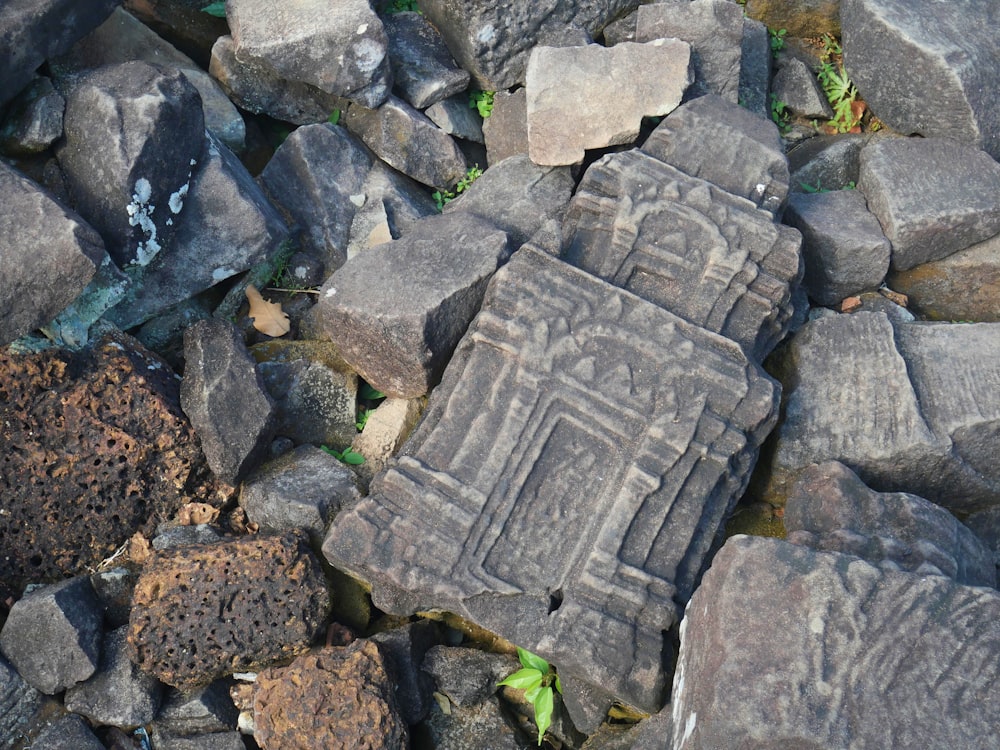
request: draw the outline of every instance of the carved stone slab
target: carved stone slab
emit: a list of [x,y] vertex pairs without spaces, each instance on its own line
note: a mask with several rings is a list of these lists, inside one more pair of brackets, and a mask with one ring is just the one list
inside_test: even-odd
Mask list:
[[494,277],[480,313],[457,350],[419,428],[390,469],[373,483],[371,495],[336,518],[322,548],[330,562],[371,582],[373,601],[388,612],[407,613],[426,608],[449,609],[551,660],[562,670],[648,711],[657,710],[665,697],[664,638],[692,591],[722,519],[745,487],[759,444],[775,421],[776,385],[732,341],[702,329],[527,245]]
[[665,308],[687,320],[735,340],[752,356],[762,359],[786,333],[793,311],[791,295],[801,276],[799,248],[801,237],[796,229],[773,223],[770,213],[759,209],[751,202],[639,152],[633,151],[605,156],[588,169],[568,209],[565,217],[562,257],[569,262]]

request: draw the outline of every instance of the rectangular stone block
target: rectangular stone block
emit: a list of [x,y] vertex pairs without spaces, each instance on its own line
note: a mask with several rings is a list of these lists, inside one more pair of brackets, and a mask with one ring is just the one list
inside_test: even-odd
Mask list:
[[431,608],[451,610],[552,661],[561,670],[645,710],[657,710],[665,697],[665,637],[690,595],[723,519],[746,485],[759,445],[776,420],[777,385],[732,342],[526,245],[494,277],[480,313],[457,350],[416,433],[367,498],[335,519],[323,547],[330,562],[371,582],[373,599],[380,608],[400,614]]

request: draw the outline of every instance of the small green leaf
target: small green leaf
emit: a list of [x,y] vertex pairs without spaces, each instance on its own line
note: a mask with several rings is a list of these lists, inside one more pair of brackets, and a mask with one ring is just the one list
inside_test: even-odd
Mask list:
[[342,454],[341,460],[346,464],[353,465],[359,465],[364,464],[365,460],[364,456],[350,448],[346,448]]
[[213,16],[221,18],[225,18],[226,16],[225,2],[214,2],[200,9],[201,11]]
[[524,668],[518,671],[508,677],[504,680],[498,683],[498,686],[508,686],[517,689],[530,690],[539,687],[542,682],[542,673],[535,669]]
[[358,394],[361,399],[368,401],[376,401],[387,397],[384,393],[376,389],[367,383],[362,383],[359,388]]
[[341,116],[341,109],[334,109],[330,116],[329,115],[328,121],[330,124],[337,125]]
[[554,706],[553,692],[551,688],[543,688],[538,694],[533,701],[535,712],[535,722],[538,728],[538,745],[541,746],[543,738],[545,732],[551,724],[552,717]]
[[527,668],[537,670],[543,675],[547,674],[550,670],[550,666],[548,662],[542,658],[518,646],[517,651],[519,659],[522,665]]
[[561,694],[563,693],[560,678],[556,674],[554,681],[554,685],[556,690]]

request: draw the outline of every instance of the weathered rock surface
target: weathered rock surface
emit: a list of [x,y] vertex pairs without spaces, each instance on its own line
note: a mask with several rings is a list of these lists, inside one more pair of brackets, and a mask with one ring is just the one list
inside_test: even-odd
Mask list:
[[425,115],[440,128],[450,135],[484,145],[485,141],[483,130],[484,121],[476,109],[469,106],[469,98],[465,91],[434,103],[424,111]]
[[802,233],[802,253],[805,267],[803,285],[811,298],[821,305],[835,305],[846,297],[878,288],[885,278],[890,264],[891,247],[874,215],[868,211],[864,196],[854,189],[818,193],[795,193],[790,196],[783,220]]
[[907,134],[915,133],[928,137],[947,137],[966,142],[1000,159],[1000,99],[992,95],[995,72],[1000,64],[1000,48],[996,43],[997,5],[989,0],[965,0],[957,7],[926,0],[842,0],[840,13],[845,61],[848,73],[874,114],[895,130]]
[[348,648],[326,647],[301,656],[286,667],[271,667],[258,674],[254,699],[255,739],[264,747],[285,748],[329,747],[360,748],[367,750],[405,750],[409,745],[408,727],[400,715],[383,656],[378,646],[370,640],[360,640]]
[[865,196],[869,209],[878,219],[892,246],[892,268],[906,270],[927,262],[940,259],[996,235],[1000,230],[1000,165],[984,152],[947,138],[930,138],[918,139],[890,138],[870,142],[861,150],[858,188]]
[[495,92],[493,108],[490,117],[483,121],[483,132],[488,158],[488,163],[492,165],[504,160],[511,156],[529,153],[527,126],[527,91],[522,87],[511,93],[501,91]]
[[104,750],[105,746],[100,741],[83,718],[75,714],[64,714],[46,724],[42,730],[33,738],[32,744],[39,747],[57,747],[74,748],[78,750]]
[[0,293],[0,304],[4,312],[0,322],[0,346],[49,322],[84,290],[105,257],[104,244],[97,232],[80,217],[18,171],[0,162],[0,198],[5,208],[0,214],[0,275],[4,280]]
[[235,485],[263,458],[276,431],[275,408],[252,358],[233,324],[222,320],[210,319],[195,323],[185,331],[185,373],[180,392],[181,405],[198,435],[208,463],[217,477],[228,484]]
[[370,249],[349,260],[329,278],[321,289],[315,312],[325,336],[335,344],[345,360],[377,390],[402,399],[423,395],[436,383],[456,344],[479,308],[488,280],[511,253],[506,233],[481,220],[461,213],[429,218],[414,226],[404,238]]
[[[679,750],[741,746],[815,748],[947,747],[972,750],[1000,742],[994,715],[982,709],[1000,700],[996,653],[1000,645],[1000,595],[993,589],[960,585],[942,577],[881,570],[857,558],[815,551],[773,539],[738,536],[729,540],[717,555],[686,610],[672,700],[673,747]],[[747,633],[770,634],[748,642]]]
[[148,265],[176,232],[175,216],[180,212],[204,144],[204,120],[199,93],[179,71],[156,67],[140,61],[104,67],[85,75],[68,94],[64,122],[65,138],[56,151],[75,209],[102,234],[111,256],[120,267]]
[[769,95],[771,79],[773,56],[770,46],[769,29],[762,23],[747,17],[744,20],[741,48],[741,57],[738,101],[741,107],[769,121],[771,112]]
[[293,5],[274,6],[267,0],[228,0],[226,14],[238,58],[263,62],[284,78],[309,84],[329,93],[344,97],[365,107],[377,107],[384,101],[391,87],[391,72],[387,53],[388,43],[380,20],[366,0],[343,0],[332,6],[324,0],[301,0]]
[[800,474],[792,488],[784,515],[788,541],[821,551],[836,552],[858,556],[885,570],[903,570],[921,575],[943,575],[965,585],[996,587],[996,572],[992,552],[966,527],[946,510],[915,495],[904,493],[878,493],[865,486],[853,471],[837,461],[810,466]]
[[993,449],[1000,410],[1000,372],[997,367],[998,324],[895,323],[883,314],[862,312],[849,315],[833,315],[814,320],[799,330],[776,366],[784,386],[784,420],[775,434],[774,455],[765,496],[776,505],[784,504],[790,479],[807,465],[835,459],[855,471],[867,485],[877,490],[910,492],[961,513],[996,505],[1000,490],[1000,474]]
[[433,678],[437,690],[458,706],[473,706],[485,701],[497,692],[497,684],[521,668],[517,658],[508,654],[489,653],[475,648],[439,646],[430,649],[425,656],[422,669]]
[[743,32],[744,28],[742,9],[729,0],[661,0],[651,5],[642,5],[637,9],[636,42],[645,42],[666,38],[678,39],[691,45],[691,65],[694,75],[688,95],[692,97],[712,93],[734,103],[738,100]]
[[361,433],[354,438],[351,445],[352,449],[365,457],[365,464],[359,469],[365,474],[377,474],[397,452],[418,422],[423,410],[424,399],[401,399],[387,398],[369,415]]
[[590,167],[578,187],[565,216],[561,257],[577,266],[658,305],[695,324],[733,339],[761,361],[786,333],[793,313],[792,292],[800,277],[799,236],[797,230],[773,223],[771,214],[748,201],[688,175],[639,151],[604,156]]
[[87,577],[76,577],[32,591],[13,605],[0,633],[0,650],[28,683],[43,693],[54,694],[90,677],[97,668],[101,644],[102,609]]
[[389,674],[394,684],[394,691],[400,714],[405,723],[412,726],[427,717],[432,702],[433,682],[429,675],[420,668],[429,649],[438,646],[442,639],[439,625],[429,620],[419,620],[396,628],[376,633],[371,638],[385,658]]
[[158,710],[162,696],[162,685],[152,676],[143,672],[130,660],[126,642],[127,626],[122,626],[104,635],[101,646],[101,656],[97,671],[91,678],[68,689],[65,698],[66,709],[89,718],[95,725],[108,725],[130,728],[147,724],[152,721]]
[[237,725],[238,713],[228,692],[228,680],[218,680],[205,687],[187,692],[180,691],[172,688],[166,690],[162,704],[156,718],[157,729],[174,734],[184,736],[225,732]]
[[65,99],[55,89],[49,78],[38,76],[10,103],[0,126],[0,149],[6,154],[14,156],[27,156],[44,151],[62,136]]
[[464,91],[469,86],[470,76],[468,72],[458,67],[439,32],[421,14],[413,12],[390,13],[382,22],[388,41],[388,53],[395,86],[405,100],[417,109],[424,109],[450,96]]
[[8,513],[0,514],[0,580],[15,593],[27,582],[51,581],[93,568],[139,529],[150,535],[157,523],[168,518],[185,502],[198,501],[220,506],[226,499],[208,470],[196,438],[181,409],[177,379],[166,365],[128,336],[108,336],[76,355],[60,350],[20,356],[0,349],[0,440],[7,448],[0,457],[0,487]]
[[40,692],[26,683],[13,666],[0,656],[0,739],[0,746],[5,750],[10,750],[16,746],[18,742],[26,738],[26,732],[34,723],[44,698]]
[[4,43],[0,56],[0,67],[5,71],[0,87],[0,106],[11,99],[34,78],[35,70],[48,58],[63,53],[76,41],[101,24],[121,1],[117,0],[42,0],[38,2],[9,2],[0,7],[0,29],[3,29]]
[[257,524],[261,532],[283,532],[298,528],[306,530],[317,547],[321,544],[330,521],[342,507],[353,505],[360,497],[357,479],[351,470],[331,455],[314,446],[305,445],[266,464],[243,484],[239,500],[250,521]]
[[188,691],[234,672],[251,671],[306,651],[325,621],[330,605],[328,588],[318,561],[309,549],[305,532],[289,532],[281,536],[256,536],[208,545],[192,545],[154,553],[137,582],[128,630],[129,657],[144,671],[173,686]]
[[[329,561],[372,582],[374,602],[386,611],[404,613],[435,606],[454,611],[555,662],[563,670],[645,709],[658,708],[664,698],[663,633],[677,622],[678,608],[689,596],[722,518],[745,486],[758,444],[775,419],[775,387],[735,344],[526,246],[496,276],[482,310],[457,352],[425,416],[401,457],[373,485],[371,495],[336,518],[323,547]],[[587,476],[591,492],[580,494],[578,482]]]
[[794,57],[783,57],[779,62],[771,83],[771,91],[775,101],[784,103],[791,111],[805,118],[817,118],[823,120],[828,120],[834,118],[834,113],[812,70],[804,61]]
[[693,177],[697,177],[744,198],[777,216],[789,191],[789,169],[779,132],[775,124],[717,95],[707,94],[681,105],[664,119],[643,143],[641,150]]
[[840,38],[841,30],[839,15],[842,0],[746,0],[745,13],[751,18],[765,23],[767,27],[777,30],[786,29],[788,36],[803,38],[828,33],[837,38]]
[[[535,163],[549,166],[574,164],[582,161],[586,149],[629,143],[638,135],[642,117],[665,115],[677,107],[691,80],[689,46],[674,39],[657,39],[646,44],[624,43],[608,49],[597,44],[578,47],[537,47],[531,52],[526,73],[527,121],[529,153]],[[603,103],[615,100],[615,108],[607,109]]]

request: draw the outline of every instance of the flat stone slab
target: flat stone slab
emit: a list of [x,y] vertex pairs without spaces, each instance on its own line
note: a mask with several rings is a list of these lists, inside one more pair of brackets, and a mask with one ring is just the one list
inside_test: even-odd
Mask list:
[[927,262],[940,259],[1000,233],[1000,165],[985,152],[947,138],[890,138],[871,141],[861,150],[858,187],[867,200],[869,210],[877,217],[885,234],[892,244],[892,268],[898,270],[906,270]]
[[677,107],[691,80],[689,45],[674,39],[658,39],[647,44],[624,43],[608,48],[598,45],[574,47],[537,47],[531,52],[526,73],[527,116],[529,155],[534,163],[551,166],[573,164],[582,162],[586,149],[629,143],[638,135],[642,117],[665,115]]
[[752,203],[635,150],[603,157],[588,169],[568,207],[563,225],[562,259],[675,313],[686,320],[733,339],[761,361],[786,333],[793,313],[792,293],[800,278],[799,231],[773,222],[771,214]]
[[920,747],[971,750],[1000,744],[996,713],[983,707],[1000,705],[1000,593],[990,588],[964,586],[942,577],[883,571],[855,557],[815,551],[774,539],[739,536],[730,539],[716,556],[686,611],[672,698],[673,746],[676,750],[748,747],[787,748],[859,748]]
[[745,487],[759,444],[775,421],[776,385],[734,344],[527,245],[494,277],[481,311],[454,356],[420,426],[390,469],[373,483],[371,495],[336,517],[322,549],[331,563],[371,582],[373,601],[385,611],[402,614],[435,607],[453,611],[546,658],[566,673],[648,711],[660,709],[665,696],[664,633],[678,623],[679,609],[691,593],[722,520]]

